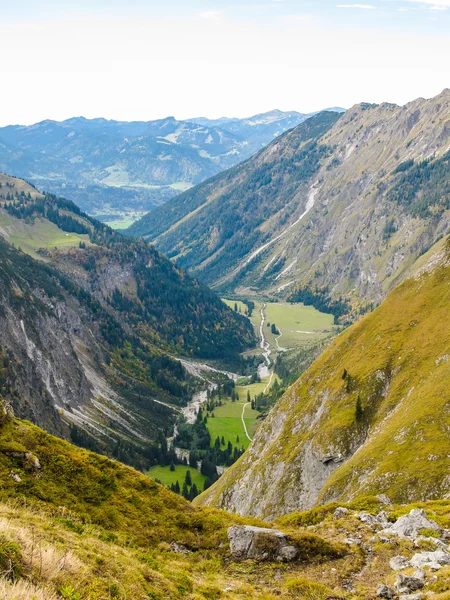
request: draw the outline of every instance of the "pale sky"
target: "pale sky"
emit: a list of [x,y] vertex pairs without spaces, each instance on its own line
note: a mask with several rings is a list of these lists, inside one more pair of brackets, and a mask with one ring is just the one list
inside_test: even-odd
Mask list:
[[315,0],[81,0],[77,2],[62,0],[0,0],[0,73],[2,84],[0,107],[0,125],[33,123],[47,118],[59,120],[75,116],[112,118],[122,120],[148,120],[173,115],[180,119],[197,116],[248,116],[276,108],[310,112],[330,106],[348,107],[360,101],[405,103],[418,97],[432,97],[450,85],[450,0]]

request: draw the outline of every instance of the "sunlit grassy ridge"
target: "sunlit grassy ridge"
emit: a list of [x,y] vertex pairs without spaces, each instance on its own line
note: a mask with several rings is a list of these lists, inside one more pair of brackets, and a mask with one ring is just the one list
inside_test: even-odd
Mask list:
[[260,428],[250,449],[202,499],[207,502],[243,512],[268,516],[337,499],[350,499],[362,494],[386,493],[398,503],[444,497],[449,492],[448,467],[448,450],[450,359],[450,327],[448,316],[450,296],[449,246],[441,256],[441,264],[432,272],[407,281],[392,292],[380,307],[340,335],[281,400]]
[[[276,568],[288,578],[300,573],[307,563],[332,570],[337,558],[345,569],[351,568],[351,556],[343,557],[343,546],[315,535],[289,528],[296,544],[302,548],[302,563],[290,566],[249,563],[242,565],[231,563],[226,534],[228,526],[240,523],[263,524],[255,520],[245,520],[220,511],[197,508],[140,473],[119,463],[73,446],[52,436],[24,421],[15,420],[5,423],[0,398],[0,596],[6,600],[50,600],[65,598],[81,600],[106,600],[117,598],[172,600],[186,598],[191,600],[228,598],[246,600],[253,598],[267,599],[279,596],[273,589],[273,573]],[[290,597],[284,583],[280,583],[284,597]]]

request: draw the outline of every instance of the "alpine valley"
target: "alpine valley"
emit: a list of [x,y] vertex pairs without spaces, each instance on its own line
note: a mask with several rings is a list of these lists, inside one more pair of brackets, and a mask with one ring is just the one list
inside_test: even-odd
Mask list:
[[[76,120],[0,130],[6,166],[27,164],[24,175],[55,174],[55,193],[44,193],[23,179],[0,173],[0,600],[289,600],[449,600],[450,592],[450,90],[432,99],[418,99],[404,106],[360,104],[346,111],[330,110],[308,116],[275,112],[242,121],[234,119],[118,123]],[[183,180],[199,184],[158,206],[122,233],[110,228],[61,195],[62,184],[81,186],[78,156],[103,155],[104,165],[89,163],[90,209],[105,201],[96,178],[118,159],[130,182]],[[147,158],[151,147],[159,161],[183,173],[165,172]],[[147,157],[125,165],[134,151]],[[171,159],[161,160],[162,146],[170,147]]]

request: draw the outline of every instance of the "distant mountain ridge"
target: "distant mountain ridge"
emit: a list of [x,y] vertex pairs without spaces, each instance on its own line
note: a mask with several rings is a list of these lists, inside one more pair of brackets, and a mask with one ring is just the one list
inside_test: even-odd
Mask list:
[[197,184],[247,158],[259,150],[279,134],[303,121],[308,116],[293,112],[273,111],[247,119],[220,119],[216,121],[205,119],[181,121],[172,116],[152,121],[127,122],[95,118],[74,117],[61,122],[47,120],[28,126],[13,125],[0,128],[0,170],[25,178],[40,188],[72,199],[85,211],[104,220],[114,220],[116,215],[128,212],[131,216],[144,213],[185,189]]

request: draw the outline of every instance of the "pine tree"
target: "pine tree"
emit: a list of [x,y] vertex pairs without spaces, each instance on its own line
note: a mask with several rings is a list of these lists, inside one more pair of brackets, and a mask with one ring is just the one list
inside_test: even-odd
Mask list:
[[221,444],[222,446],[225,445],[225,440],[223,435],[221,438]]
[[175,484],[175,493],[180,494],[180,487],[178,479]]
[[186,473],[185,477],[185,481],[188,487],[192,485],[192,480],[190,471],[188,470]]
[[190,452],[189,457],[189,466],[195,469],[197,468],[197,458],[194,452]]
[[193,500],[199,494],[198,489],[195,483],[194,483],[190,491],[191,500]]
[[247,391],[247,403],[250,403],[251,401],[250,391],[248,389]]
[[170,466],[170,471],[173,472],[175,471],[175,466],[173,461],[172,459]]
[[182,495],[185,499],[189,499],[189,492],[188,487],[185,480],[185,482],[183,484],[182,491]]

